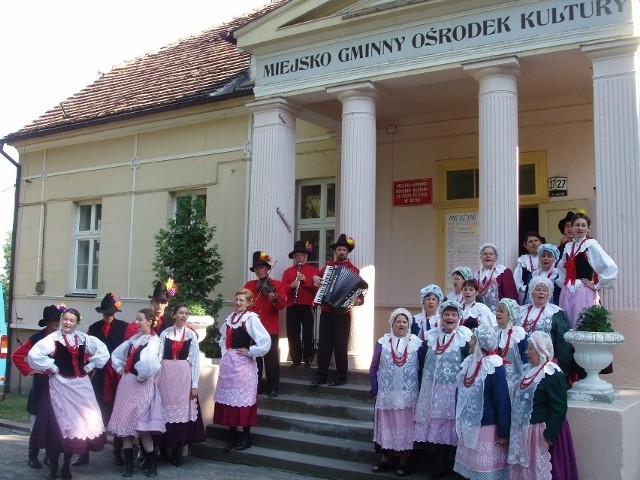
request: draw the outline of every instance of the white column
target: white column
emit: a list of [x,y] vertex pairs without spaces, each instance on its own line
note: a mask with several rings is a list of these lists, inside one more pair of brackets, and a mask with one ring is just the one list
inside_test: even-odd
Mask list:
[[617,283],[614,289],[604,291],[602,296],[605,306],[612,309],[640,309],[636,275],[640,270],[640,128],[639,86],[640,76],[637,69],[639,59],[638,50],[638,39],[631,39],[586,46],[582,49],[592,61],[594,97],[595,177],[596,184],[597,240],[616,262],[620,269]]
[[517,79],[520,74],[520,68],[517,58],[512,57],[464,65],[464,69],[470,71],[479,83],[479,197],[480,243],[492,242],[501,250],[498,262],[513,268],[518,255],[518,159],[518,112]]
[[341,232],[354,238],[356,242],[355,250],[350,254],[351,261],[360,268],[362,277],[368,282],[369,286],[364,305],[354,309],[352,313],[351,336],[349,349],[350,363],[354,368],[365,369],[369,367],[374,344],[373,329],[375,298],[375,212],[376,190],[376,115],[375,111],[376,89],[370,81],[361,83],[330,88],[328,92],[337,96],[342,103],[342,137],[339,182],[339,223],[336,227],[336,238]]
[[[254,120],[252,146],[251,178],[249,196],[248,249],[247,256],[250,264],[252,251],[265,250],[277,263],[272,272],[272,278],[279,279],[283,271],[290,263],[288,257],[294,242],[295,215],[296,117],[299,109],[283,98],[257,100],[246,105],[253,111]],[[247,278],[254,278],[251,274],[247,272]]]

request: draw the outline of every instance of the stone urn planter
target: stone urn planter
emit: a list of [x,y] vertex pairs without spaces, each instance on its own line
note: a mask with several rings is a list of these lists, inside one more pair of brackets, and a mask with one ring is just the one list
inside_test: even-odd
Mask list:
[[624,337],[621,333],[614,331],[611,327],[609,319],[610,314],[604,307],[594,306],[583,310],[576,329],[565,333],[564,338],[573,345],[575,350],[574,359],[587,373],[587,377],[574,383],[568,393],[570,399],[580,401],[602,402],[611,403],[620,397],[619,391],[613,388],[612,384],[600,378],[599,372],[611,364],[613,359],[613,350],[615,346],[624,342]]
[[[198,336],[198,341],[202,342],[206,336],[206,330],[208,326],[212,325],[215,321],[213,317],[206,315],[201,316],[191,315],[187,321],[187,325],[197,332]],[[200,351],[200,363],[201,365],[209,363],[209,359],[205,356],[204,352]]]

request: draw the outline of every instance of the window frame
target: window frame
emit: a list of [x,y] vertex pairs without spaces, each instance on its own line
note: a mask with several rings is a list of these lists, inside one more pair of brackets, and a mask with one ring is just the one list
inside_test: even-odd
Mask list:
[[[327,211],[328,197],[327,193],[329,185],[333,184],[334,188],[334,208],[337,209],[337,183],[335,178],[324,178],[322,179],[304,180],[298,182],[296,193],[296,239],[301,239],[304,232],[314,231],[318,231],[319,244],[314,246],[314,250],[318,252],[318,258],[308,262],[322,268],[326,262],[333,257],[326,258],[330,243],[326,233],[332,231],[335,238],[335,232],[336,218],[327,216]],[[320,202],[320,218],[305,219],[301,218],[302,210],[302,191],[303,187],[321,185]]]
[[[96,295],[98,291],[98,280],[100,261],[99,255],[102,223],[102,202],[95,201],[93,202],[84,202],[76,204],[76,210],[74,232],[73,288],[73,293],[81,295],[85,294]],[[88,288],[79,288],[79,262],[80,242],[85,242],[89,240],[89,249],[87,262],[86,284]],[[80,230],[81,215],[82,207],[91,206],[89,230]],[[96,219],[97,211],[97,207],[100,207],[100,216]],[[95,275],[95,285],[94,282],[94,273],[97,268],[97,275]],[[96,241],[99,246],[96,253]],[[97,220],[98,228],[94,228]]]

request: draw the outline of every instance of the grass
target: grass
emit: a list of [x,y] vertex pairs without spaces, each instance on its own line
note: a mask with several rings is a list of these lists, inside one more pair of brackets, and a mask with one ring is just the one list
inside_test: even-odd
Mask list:
[[26,409],[28,395],[22,395],[9,393],[5,395],[4,401],[0,401],[0,419],[10,420],[16,422],[30,423],[30,416]]

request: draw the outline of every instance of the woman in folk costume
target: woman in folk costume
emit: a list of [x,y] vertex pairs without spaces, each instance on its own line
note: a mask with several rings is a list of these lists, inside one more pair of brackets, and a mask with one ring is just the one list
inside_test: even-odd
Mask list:
[[71,479],[70,463],[72,455],[102,450],[106,441],[101,414],[88,374],[96,368],[102,368],[110,358],[107,348],[100,340],[76,330],[81,317],[76,308],[65,309],[60,322],[60,329],[43,338],[32,347],[27,356],[28,363],[34,370],[49,375],[49,394],[42,397],[34,428],[37,448],[46,448],[50,453],[50,471],[46,479],[51,480],[57,478],[60,451],[64,453],[64,461],[60,474],[63,479]]
[[[544,243],[538,247],[538,269],[534,271],[532,277],[539,276],[546,276],[552,283],[554,287],[551,297],[551,302],[556,305],[559,305],[560,286],[556,285],[555,283],[558,277],[558,271],[555,266],[560,258],[560,253],[558,249],[554,244]],[[525,299],[525,304],[529,296],[529,289],[527,284]]]
[[113,412],[107,428],[114,434],[123,437],[123,454],[126,465],[121,476],[130,477],[133,472],[133,444],[135,436],[139,436],[146,454],[146,477],[157,476],[157,460],[153,442],[152,434],[164,433],[165,427],[159,395],[155,382],[155,377],[160,369],[160,342],[154,330],[156,319],[152,309],[146,307],[137,313],[135,322],[138,328],[138,333],[117,347],[111,355],[113,368],[122,376],[117,389]]
[[440,306],[440,327],[429,330],[426,335],[426,356],[418,402],[416,406],[415,425],[416,432],[415,441],[438,444],[438,451],[436,471],[431,474],[432,478],[444,478],[452,472],[455,447],[459,442],[455,427],[455,398],[457,386],[457,377],[462,361],[468,354],[468,343],[472,335],[470,329],[459,325],[462,308],[457,302],[445,301]]
[[498,301],[503,298],[511,298],[518,301],[518,293],[512,271],[504,265],[497,263],[499,253],[497,247],[491,243],[485,243],[479,249],[480,257],[482,265],[481,269],[476,272],[475,277],[478,282],[479,288],[479,295],[482,295],[484,303],[495,313]]
[[569,329],[569,321],[564,311],[559,307],[550,303],[550,292],[554,289],[551,281],[545,276],[538,276],[532,278],[529,284],[529,303],[520,307],[518,323],[529,335],[536,331],[543,331],[551,336],[556,357],[556,361],[567,377],[572,375],[573,354],[571,344],[564,339],[564,335]]
[[[268,352],[271,346],[271,338],[256,313],[248,310],[253,304],[253,295],[250,290],[243,288],[234,293],[234,313],[229,316],[221,327],[221,337],[219,342],[222,353],[220,364],[218,381],[214,397],[214,423],[230,427],[231,437],[224,450],[244,450],[251,447],[250,427],[257,425],[257,396],[258,382],[256,358]],[[237,430],[239,426],[243,426],[243,437],[239,438]]]
[[515,324],[518,320],[520,307],[516,301],[512,299],[502,299],[498,304],[496,316],[498,327],[495,329],[498,336],[498,343],[496,353],[502,358],[506,372],[510,395],[512,396],[517,382],[520,378],[522,374],[524,364],[528,362],[526,354],[528,339],[526,332],[521,326]]
[[198,388],[200,373],[198,338],[196,332],[186,325],[189,315],[189,310],[186,304],[180,303],[172,307],[174,325],[166,329],[160,334],[160,349],[162,361],[158,381],[166,423],[166,432],[159,442],[161,448],[173,448],[173,453],[170,461],[176,466],[182,465],[181,449],[185,446],[191,444],[205,441],[206,437],[198,397]]
[[530,335],[527,353],[529,361],[517,386],[512,403],[512,414],[508,461],[511,466],[510,480],[579,480],[569,425],[566,419],[567,405],[567,385],[560,367],[551,361],[554,355],[553,346],[550,336],[541,331],[536,331]]
[[518,303],[522,304],[526,302],[526,289],[534,271],[539,268],[538,247],[542,242],[542,238],[536,231],[530,231],[525,234],[523,245],[527,252],[526,254],[519,256],[516,263],[516,267],[514,271],[514,279],[518,294]]
[[576,323],[583,309],[599,303],[599,289],[613,287],[617,279],[618,269],[616,264],[595,239],[589,237],[591,220],[585,213],[577,213],[572,219],[573,232],[574,238],[565,245],[563,255],[558,264],[558,277],[556,282],[562,289],[560,295],[559,304],[567,313],[571,328],[575,328]]
[[382,452],[382,459],[371,469],[375,474],[386,469],[397,459],[396,476],[406,476],[409,472],[409,458],[413,450],[415,406],[418,398],[420,361],[422,352],[422,341],[416,336],[409,333],[410,313],[407,309],[398,308],[391,313],[389,321],[391,331],[379,339],[375,346],[370,368],[371,394],[376,400],[374,414],[374,440],[377,452]]
[[455,460],[454,471],[471,480],[507,480],[509,471],[507,461],[508,443],[511,419],[511,405],[503,359],[495,353],[498,342],[496,330],[489,325],[480,325],[474,333],[475,345],[473,353],[463,361],[458,378],[458,389],[456,411],[456,429],[459,439]]
[[468,267],[464,266],[458,266],[454,268],[451,274],[451,277],[453,288],[446,296],[446,300],[455,301],[461,304],[463,303],[463,298],[462,287],[464,281],[473,279],[473,274],[472,270]]
[[479,324],[484,324],[495,327],[497,325],[494,313],[484,304],[478,301],[478,281],[473,279],[463,281],[462,292],[463,296],[461,324],[470,329],[475,329]]
[[434,284],[430,284],[421,289],[420,294],[422,306],[422,310],[420,314],[416,315],[413,319],[411,326],[411,333],[417,336],[424,342],[426,332],[432,328],[438,327],[439,319],[438,308],[443,299],[443,293],[439,286]]

